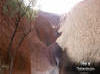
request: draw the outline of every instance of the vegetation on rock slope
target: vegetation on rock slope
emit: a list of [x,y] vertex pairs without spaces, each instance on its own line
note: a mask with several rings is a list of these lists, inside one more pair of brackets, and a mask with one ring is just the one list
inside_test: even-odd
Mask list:
[[9,17],[12,17],[18,14],[18,15],[22,17],[22,16],[26,16],[28,18],[34,18],[36,14],[36,11],[30,8],[35,5],[32,5],[36,3],[32,3],[36,1],[34,0],[30,0],[30,2],[27,7],[26,5],[25,7],[24,0],[6,0],[6,1],[3,7],[3,12],[7,15],[9,15]]

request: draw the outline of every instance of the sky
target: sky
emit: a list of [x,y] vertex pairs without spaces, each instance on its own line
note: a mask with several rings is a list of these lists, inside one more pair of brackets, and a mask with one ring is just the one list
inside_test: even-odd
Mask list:
[[[75,5],[81,1],[84,1],[82,0],[36,0],[38,1],[35,7],[35,9],[39,9],[46,12],[58,14],[68,13]],[[25,3],[28,4],[28,0],[25,0]]]

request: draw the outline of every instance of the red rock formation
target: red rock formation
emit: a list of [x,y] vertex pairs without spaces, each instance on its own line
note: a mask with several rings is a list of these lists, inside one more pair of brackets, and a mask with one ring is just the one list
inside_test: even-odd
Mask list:
[[[49,22],[46,22],[41,25],[41,21],[46,21],[41,19],[36,22],[40,21],[40,23],[34,26],[34,21],[30,23],[29,23],[25,17],[22,18],[18,24],[19,24],[11,46],[10,51],[9,51],[8,50],[9,44],[10,42],[16,26],[17,21],[16,23],[15,15],[14,17],[9,17],[9,15],[5,15],[3,12],[3,4],[5,0],[1,0],[3,1],[0,1],[0,60],[2,63],[0,65],[2,65],[2,64],[11,66],[12,65],[8,65],[12,62],[7,60],[9,60],[8,56],[7,58],[9,52],[10,52],[11,55],[13,59],[13,66],[12,73],[15,74],[45,74],[51,72],[53,71],[51,70],[55,70],[55,67],[51,64],[55,62],[51,52],[50,51],[46,45],[46,44],[49,45],[55,41],[57,37],[52,28],[49,24]],[[3,74],[8,74],[9,72],[9,70],[8,69],[4,70],[5,73]]]
[[37,12],[39,13],[38,16],[44,17],[45,20],[49,21],[49,22],[53,29],[55,29],[57,31],[59,28],[60,18],[61,16],[56,14],[45,12],[41,11]]
[[[38,17],[36,18],[36,21],[35,21],[35,28],[36,28],[37,34],[41,41],[43,41],[48,46],[54,42],[55,42],[56,39],[58,37],[56,28],[51,27],[54,25],[54,26],[58,27],[58,23],[56,23],[56,22],[52,21],[54,19],[56,20],[59,19],[59,17],[55,15],[54,17],[52,17],[53,16],[53,14],[47,13],[41,11],[41,12],[39,12]],[[58,17],[58,18],[54,18],[54,17]],[[59,22],[59,20],[58,21]],[[51,18],[50,17],[51,17]],[[52,19],[52,20],[51,19]]]

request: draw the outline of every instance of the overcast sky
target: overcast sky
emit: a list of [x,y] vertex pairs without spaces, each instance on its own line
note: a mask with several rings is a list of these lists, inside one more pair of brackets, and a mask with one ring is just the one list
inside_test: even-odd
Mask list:
[[[47,12],[59,14],[64,14],[62,13],[68,12],[72,9],[70,8],[74,8],[72,7],[74,6],[79,2],[84,0],[36,0],[38,1],[36,7],[34,8],[37,8]],[[25,0],[26,4],[29,3],[27,2],[29,1]]]

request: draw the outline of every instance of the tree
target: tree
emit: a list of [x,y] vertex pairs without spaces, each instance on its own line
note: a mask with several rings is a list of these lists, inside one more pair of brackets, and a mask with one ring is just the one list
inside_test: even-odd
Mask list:
[[[13,65],[16,53],[13,55],[12,56],[11,50],[14,38],[16,34],[16,32],[20,24],[21,20],[23,17],[27,19],[30,24],[31,24],[31,22],[36,16],[37,11],[33,10],[32,8],[35,4],[36,1],[34,0],[28,0],[29,2],[27,6],[25,6],[24,1],[26,0],[6,0],[5,4],[3,6],[3,13],[9,17],[11,18],[15,18],[15,29],[13,33],[10,41],[9,46],[7,50],[8,50],[8,57],[10,62],[9,67],[9,74],[12,74]],[[17,47],[16,48],[15,52],[16,52],[18,48],[19,48],[25,37],[26,36],[31,32],[31,28],[29,31],[30,32],[25,33],[21,40],[20,41]]]

